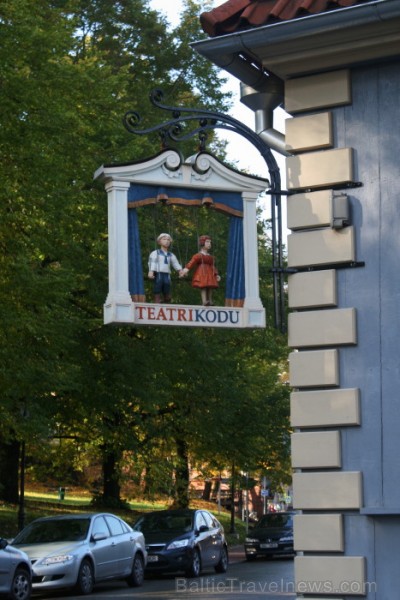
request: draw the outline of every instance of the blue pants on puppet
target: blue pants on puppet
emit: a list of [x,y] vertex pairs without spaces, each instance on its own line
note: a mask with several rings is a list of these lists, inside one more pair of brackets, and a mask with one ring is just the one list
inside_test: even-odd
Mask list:
[[169,302],[171,299],[171,282],[170,273],[156,272],[155,274],[155,278],[154,282],[153,291],[155,298],[155,302],[160,302],[162,294],[164,298],[163,302]]

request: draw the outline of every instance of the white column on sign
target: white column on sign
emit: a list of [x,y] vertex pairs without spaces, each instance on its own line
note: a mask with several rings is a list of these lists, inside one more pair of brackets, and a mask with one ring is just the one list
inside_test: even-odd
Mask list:
[[261,309],[262,305],[259,294],[258,264],[257,229],[257,206],[258,192],[242,192],[243,204],[243,223],[244,245],[245,279],[245,291],[246,295],[244,307],[251,309]]
[[112,315],[108,314],[107,321],[124,320],[124,314],[132,305],[132,301],[129,290],[128,251],[128,190],[130,186],[130,182],[118,181],[110,181],[105,186],[108,196],[108,249],[109,271],[109,291],[105,306],[110,307]]

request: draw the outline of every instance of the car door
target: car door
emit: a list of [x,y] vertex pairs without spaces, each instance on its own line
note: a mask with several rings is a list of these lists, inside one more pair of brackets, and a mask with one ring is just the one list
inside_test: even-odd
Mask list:
[[209,535],[210,545],[209,549],[210,559],[210,564],[214,565],[218,563],[220,559],[221,554],[221,550],[223,543],[223,537],[221,529],[219,524],[216,520],[211,514],[206,511],[202,511],[203,517],[209,529]]
[[117,547],[113,544],[113,540],[106,522],[103,516],[96,516],[94,520],[91,533],[91,540],[90,545],[92,554],[95,564],[96,580],[109,578],[112,577],[117,567],[118,563]]
[[117,576],[125,575],[129,575],[132,569],[134,550],[134,542],[133,538],[134,536],[129,533],[123,523],[117,517],[110,515],[105,515],[105,519],[111,532],[113,547],[118,558],[118,563],[115,567]]
[[212,548],[212,543],[211,532],[209,531],[209,527],[205,519],[202,511],[197,511],[195,518],[196,544],[200,548],[202,568],[211,564],[212,564],[212,557],[213,553]]
[[11,572],[12,560],[10,555],[5,549],[6,545],[5,540],[0,550],[0,589],[2,593],[8,592],[11,586]]

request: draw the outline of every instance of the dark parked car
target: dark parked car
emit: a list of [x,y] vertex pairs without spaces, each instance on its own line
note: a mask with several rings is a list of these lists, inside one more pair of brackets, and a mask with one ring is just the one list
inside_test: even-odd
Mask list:
[[223,528],[219,521],[209,512],[205,510],[185,509],[156,511],[143,515],[134,526],[134,530],[139,531],[144,534],[148,559],[146,572],[172,572],[183,571],[188,577],[197,577],[204,568],[214,568],[216,572],[221,573],[226,572],[228,565],[228,550]]
[[5,596],[13,600],[29,600],[31,596],[31,582],[32,578],[30,561],[27,555],[21,551],[8,544],[7,540],[0,538],[0,596]]
[[294,555],[293,542],[293,522],[294,512],[282,512],[280,513],[270,513],[263,516],[254,528],[251,528],[245,540],[245,549],[246,559],[250,560],[254,559],[258,556],[263,556],[271,558],[276,555]]
[[67,588],[75,588],[78,594],[90,594],[96,582],[122,578],[131,586],[139,586],[143,584],[146,553],[143,534],[135,531],[121,519],[114,515],[106,513],[89,513],[41,518],[34,521],[22,530],[14,540],[13,544],[28,555],[32,563],[33,577],[33,591],[38,592]]

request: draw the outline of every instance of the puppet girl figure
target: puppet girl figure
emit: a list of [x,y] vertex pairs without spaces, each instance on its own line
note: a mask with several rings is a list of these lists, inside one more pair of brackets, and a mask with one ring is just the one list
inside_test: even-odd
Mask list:
[[213,289],[218,288],[218,283],[221,279],[215,266],[214,257],[208,253],[211,248],[211,237],[203,234],[199,239],[200,251],[193,256],[182,271],[183,275],[185,275],[193,268],[195,268],[192,280],[192,287],[200,289],[202,304],[205,306],[213,305],[212,296]]

